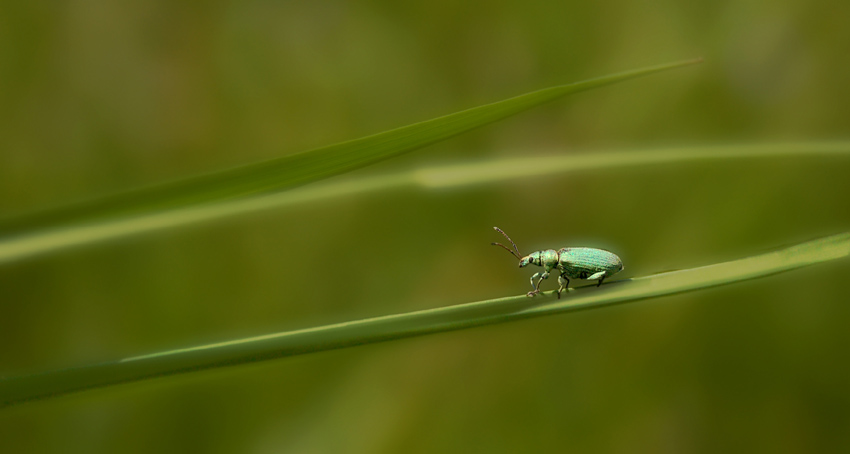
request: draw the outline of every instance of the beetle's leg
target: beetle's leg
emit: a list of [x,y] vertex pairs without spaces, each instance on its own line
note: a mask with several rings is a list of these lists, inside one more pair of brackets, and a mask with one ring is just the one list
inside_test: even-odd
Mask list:
[[597,280],[602,279],[606,276],[606,272],[605,271],[601,271],[591,275],[586,278],[588,280]]
[[561,292],[566,289],[569,284],[569,279],[565,274],[561,274],[558,279],[560,287],[559,288],[558,293],[558,297],[560,300]]
[[588,277],[587,280],[598,280],[597,288],[599,286],[600,286],[606,276],[605,270],[594,274]]
[[591,281],[595,279],[599,279],[599,282],[596,283],[596,286],[599,287],[605,279],[607,276],[604,271],[600,271],[600,272],[594,274],[587,278],[588,281]]
[[[533,291],[527,293],[527,296],[531,297],[541,292],[540,291],[539,286],[543,279],[547,279],[549,276],[549,272],[537,272],[531,277],[530,281],[532,286],[535,287]],[[533,280],[538,279],[536,285]]]

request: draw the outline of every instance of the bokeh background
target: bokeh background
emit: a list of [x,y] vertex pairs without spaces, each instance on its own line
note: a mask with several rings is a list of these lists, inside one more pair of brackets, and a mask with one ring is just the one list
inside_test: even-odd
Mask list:
[[[850,113],[849,2],[804,0],[563,2],[559,1],[365,1],[114,2],[90,1],[0,3],[0,218],[331,144],[553,85],[700,55],[706,63],[580,94],[350,175],[359,176],[479,159],[715,143],[758,143],[847,138]],[[4,452],[219,452],[286,453],[505,452],[837,452],[850,450],[849,262],[840,261],[731,286],[615,307],[160,379],[17,406],[0,411],[0,441]],[[0,267],[0,376],[11,376],[257,334],[524,293],[530,272],[517,270],[514,258],[488,244],[498,239],[491,226],[503,227],[524,250],[574,245],[606,246],[625,259],[624,278],[734,259],[848,229],[849,160],[781,158],[610,170],[437,192],[407,190],[341,198],[61,252]]]

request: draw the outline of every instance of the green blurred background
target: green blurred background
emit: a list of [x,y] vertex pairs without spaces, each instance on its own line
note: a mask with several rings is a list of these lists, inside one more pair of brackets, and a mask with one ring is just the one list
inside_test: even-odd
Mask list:
[[[331,144],[545,87],[657,63],[702,56],[704,64],[587,92],[350,175],[359,176],[479,159],[717,143],[755,143],[846,138],[850,114],[848,1],[619,1],[591,3],[548,1],[399,2],[385,1],[93,2],[5,2],[0,5],[0,218],[127,189]],[[731,286],[633,304],[136,383],[0,410],[2,452],[291,452],[295,453],[494,452],[834,452],[850,450],[850,310],[846,260]],[[488,242],[499,240],[491,226],[504,227],[524,251],[571,245],[605,246],[624,258],[624,278],[733,259],[848,229],[849,160],[780,158],[597,171],[450,191],[392,191],[281,209],[66,251],[0,267],[0,376],[10,376],[282,330],[525,293],[530,273]]]

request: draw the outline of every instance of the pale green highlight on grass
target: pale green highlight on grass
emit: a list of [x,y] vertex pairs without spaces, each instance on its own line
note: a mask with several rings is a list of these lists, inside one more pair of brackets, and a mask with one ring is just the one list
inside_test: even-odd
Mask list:
[[734,144],[690,146],[639,150],[602,152],[502,159],[483,163],[471,163],[422,169],[414,172],[413,177],[418,185],[430,188],[447,188],[489,183],[531,177],[598,169],[621,168],[659,164],[697,162],[716,160],[792,157],[820,157],[833,155],[850,156],[850,141],[780,143],[770,144]]
[[131,216],[97,222],[38,230],[0,239],[0,264],[59,251],[66,248],[105,241],[253,212],[340,197],[405,187],[428,189],[440,189],[493,183],[596,169],[608,169],[668,163],[700,162],[710,160],[751,159],[761,158],[850,156],[850,141],[766,144],[735,144],[573,154],[501,159],[430,167],[387,175],[363,177],[344,181],[323,183],[281,192],[211,204],[200,204],[179,209],[153,212],[143,216]]
[[0,380],[0,407],[57,396],[73,392],[162,376],[361,345],[566,312],[589,309],[729,284],[850,256],[850,231],[769,253],[712,265],[607,283],[598,288],[593,286],[574,289],[558,301],[551,291],[534,298],[517,296],[336,324],[162,352],[94,365]]

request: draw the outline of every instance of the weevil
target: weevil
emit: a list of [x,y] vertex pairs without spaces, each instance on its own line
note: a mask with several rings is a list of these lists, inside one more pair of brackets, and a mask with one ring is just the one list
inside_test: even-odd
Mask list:
[[561,295],[561,292],[567,288],[571,279],[598,280],[597,287],[608,277],[624,269],[621,259],[613,253],[603,249],[580,247],[563,248],[559,250],[550,249],[533,252],[526,256],[521,255],[516,245],[506,233],[497,227],[493,228],[503,235],[513,246],[513,250],[500,243],[490,243],[504,248],[518,259],[520,269],[530,264],[544,267],[544,271],[535,273],[530,280],[533,290],[527,293],[527,297],[532,297],[540,293],[539,287],[542,280],[547,279],[551,271],[556,268],[559,273],[559,280],[558,299]]

